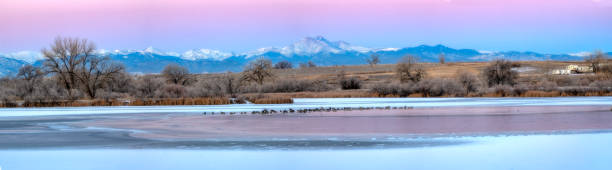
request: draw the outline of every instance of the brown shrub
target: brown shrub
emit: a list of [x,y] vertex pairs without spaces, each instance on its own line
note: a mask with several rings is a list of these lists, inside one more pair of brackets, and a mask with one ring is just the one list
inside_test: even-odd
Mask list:
[[153,76],[147,75],[149,76],[140,76],[136,78],[133,82],[134,82],[134,88],[130,92],[134,97],[143,98],[151,98],[155,97],[156,93],[156,91],[160,90],[165,84],[163,79],[161,78],[156,78]]
[[495,96],[504,97],[508,96],[512,96],[513,94],[513,89],[511,86],[507,85],[499,85],[489,88],[487,93],[489,94],[493,94]]
[[371,87],[370,91],[378,96],[384,97],[389,96],[397,96],[401,97],[414,96],[415,94],[419,94],[424,97],[454,96],[463,96],[467,95],[467,94],[460,83],[453,79],[442,79],[436,78],[434,79],[426,79],[417,83],[387,84],[377,84]]
[[361,89],[361,87],[362,81],[360,79],[353,77],[349,78],[344,78],[340,79],[339,83],[342,89],[346,90],[349,89]]
[[558,86],[556,82],[552,81],[549,81],[545,79],[540,81],[539,81],[535,84],[530,86],[529,89],[531,90],[542,91],[547,92],[556,91],[558,90]]
[[414,93],[413,88],[413,84],[411,83],[404,83],[400,84],[390,83],[380,83],[373,85],[370,89],[370,91],[379,97],[386,97],[391,96],[402,97],[406,97]]
[[478,89],[481,85],[480,81],[477,76],[469,72],[465,71],[460,71],[456,76],[459,82],[463,87],[465,89],[465,93],[468,94],[473,92],[477,92]]
[[425,70],[422,65],[418,63],[418,58],[414,56],[408,55],[406,56],[405,56],[397,63],[396,68],[396,73],[402,83],[411,82],[418,82],[422,80],[425,76],[426,74]]
[[191,86],[187,87],[187,91],[186,95],[193,98],[219,97],[223,97],[227,95],[228,90],[225,88],[232,88],[227,86],[226,82],[221,79],[209,79],[205,80],[201,80]]
[[161,89],[157,90],[155,96],[156,96],[160,98],[178,98],[183,97],[186,92],[186,88],[184,86],[176,84],[165,84]]
[[465,96],[466,94],[461,84],[459,84],[456,80],[452,79],[442,79],[436,78],[434,79],[426,79],[418,83],[414,86],[414,91],[418,93],[422,93],[423,95],[427,97],[450,96]]
[[612,80],[599,80],[592,82],[589,86],[589,87],[593,87],[598,88],[600,92],[609,93],[607,92],[612,92]]

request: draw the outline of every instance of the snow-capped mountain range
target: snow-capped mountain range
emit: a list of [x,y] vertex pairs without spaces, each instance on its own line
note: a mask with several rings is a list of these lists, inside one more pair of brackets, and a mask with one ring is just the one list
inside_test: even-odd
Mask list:
[[110,51],[102,49],[97,51],[98,54],[103,56],[108,55],[128,55],[132,53],[140,53],[144,55],[149,54],[161,55],[168,56],[172,56],[180,58],[186,60],[203,60],[207,59],[214,60],[223,60],[234,55],[233,53],[226,53],[221,51],[208,49],[195,49],[186,51],[182,53],[172,52],[162,52],[157,50],[152,47],[149,47],[143,50],[118,50]]
[[[425,62],[437,62],[439,54],[444,54],[448,62],[464,61],[486,61],[498,58],[504,58],[512,60],[582,60],[591,53],[586,52],[571,54],[543,54],[532,52],[519,52],[515,51],[501,52],[479,51],[471,49],[455,49],[440,45],[431,46],[423,45],[415,47],[397,48],[370,48],[352,45],[343,41],[330,41],[321,36],[315,37],[308,37],[289,45],[282,47],[269,47],[238,54],[209,49],[193,49],[181,53],[175,52],[164,52],[151,47],[141,50],[109,50],[101,49],[95,52],[103,56],[108,56],[114,60],[123,63],[129,72],[150,73],[159,73],[167,63],[177,63],[188,68],[192,72],[197,73],[210,72],[241,71],[244,65],[258,57],[264,57],[276,62],[285,60],[292,62],[296,65],[303,62],[312,61],[319,65],[346,65],[365,64],[365,59],[373,54],[379,55],[382,63],[395,63],[404,55],[415,55]],[[26,51],[13,53],[0,54],[0,75],[15,74],[20,67],[26,64],[41,65],[44,57],[40,52]]]
[[321,36],[315,37],[307,37],[298,42],[292,44],[281,48],[270,47],[268,48],[261,48],[254,51],[243,54],[249,58],[255,56],[264,55],[267,53],[279,53],[286,56],[303,55],[311,55],[321,53],[329,53],[336,54],[345,52],[350,51],[365,53],[372,51],[374,49],[363,47],[350,45],[349,43],[342,41],[337,41],[333,42],[328,40]]

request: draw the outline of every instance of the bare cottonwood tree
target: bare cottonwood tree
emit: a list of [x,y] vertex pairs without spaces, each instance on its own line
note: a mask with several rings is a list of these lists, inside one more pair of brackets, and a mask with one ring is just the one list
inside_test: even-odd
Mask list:
[[272,65],[270,60],[263,58],[259,58],[255,60],[250,62],[245,68],[242,74],[241,80],[244,81],[253,81],[261,85],[264,83],[265,79],[271,78],[274,76],[272,72]]
[[27,95],[29,95],[33,93],[35,89],[35,85],[39,83],[41,83],[40,82],[44,76],[44,74],[40,68],[29,64],[20,68],[17,77],[21,79],[21,83],[22,82],[18,88],[21,89],[20,97],[24,98]]
[[301,68],[313,68],[317,67],[315,63],[311,61],[309,61],[305,63],[300,63],[299,66]]
[[608,57],[606,54],[599,50],[597,50],[592,54],[586,57],[585,56],[585,61],[590,64],[593,69],[594,74],[595,73],[598,73],[606,71],[604,68],[605,66],[606,68],[606,62],[608,61]]
[[169,64],[163,69],[162,74],[168,81],[174,84],[183,85],[187,85],[190,80],[190,74],[187,68],[180,66],[176,64],[172,63],[173,64]]
[[164,81],[163,78],[157,78],[151,75],[144,75],[146,76],[141,76],[134,80],[135,91],[134,92],[137,97],[142,98],[151,98],[155,97],[155,94],[157,90],[162,89],[160,88],[164,85]]
[[511,86],[516,84],[516,80],[518,77],[518,72],[512,70],[512,64],[513,63],[508,60],[502,59],[499,59],[492,61],[490,65],[486,67],[483,71],[483,76],[485,79],[489,87],[491,87],[497,85],[511,85]]
[[0,106],[5,107],[16,107],[17,105],[15,101],[17,100],[16,84],[12,82],[10,78],[6,77],[2,77],[1,79],[0,77],[0,87]]
[[51,45],[51,49],[43,49],[42,52],[45,59],[44,66],[48,72],[57,75],[66,89],[70,92],[69,95],[72,95],[71,90],[78,88],[79,76],[79,71],[88,64],[89,59],[95,55],[96,46],[86,39],[57,37]]
[[379,55],[377,54],[373,54],[367,59],[366,60],[366,61],[370,66],[374,66],[380,62]]
[[86,39],[74,38],[68,38],[58,37],[51,46],[51,50],[43,49],[42,52],[45,58],[44,66],[48,72],[56,75],[67,90],[72,99],[73,92],[80,88],[91,98],[96,97],[96,92],[101,86],[102,82],[112,79],[114,75],[123,71],[124,67],[119,64],[110,62],[110,58],[97,56],[95,52],[96,48],[95,44]]
[[444,53],[440,53],[438,57],[440,65],[441,64],[445,64],[445,54]]
[[82,64],[77,73],[78,74],[78,78],[85,92],[91,98],[95,98],[97,94],[98,89],[102,88],[104,82],[111,81],[124,72],[124,65],[110,61],[110,58],[106,57],[90,56],[92,57],[87,58],[85,62],[87,64]]
[[293,67],[292,63],[288,61],[281,61],[277,63],[274,66],[275,69],[292,69]]
[[396,66],[396,73],[402,83],[411,82],[417,82],[421,81],[424,77],[426,73],[425,70],[422,65],[418,63],[418,58],[414,56],[410,55],[409,55],[402,57]]
[[226,93],[232,96],[234,96],[238,91],[240,84],[236,76],[231,72],[226,72],[228,73],[225,73],[222,79],[222,83],[224,84]]
[[467,71],[459,71],[456,76],[458,81],[462,85],[465,90],[465,94],[468,94],[472,92],[476,92],[478,89],[478,88],[480,85],[478,77],[474,74]]

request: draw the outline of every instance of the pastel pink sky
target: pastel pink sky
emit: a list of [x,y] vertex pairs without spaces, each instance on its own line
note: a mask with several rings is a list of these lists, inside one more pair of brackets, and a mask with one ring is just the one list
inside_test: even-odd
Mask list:
[[343,40],[353,44],[371,47],[404,47],[425,44],[442,44],[457,48],[470,48],[482,50],[503,51],[511,50],[556,53],[587,51],[598,49],[612,52],[612,0],[340,0],[336,1],[314,0],[220,0],[216,1],[176,0],[0,0],[0,53],[27,50],[38,50],[47,46],[57,36],[78,36],[95,41],[101,49],[143,49],[150,46],[168,51],[181,51],[197,48],[206,48],[237,52],[242,52],[262,47],[286,45],[307,36],[321,35],[331,40]]

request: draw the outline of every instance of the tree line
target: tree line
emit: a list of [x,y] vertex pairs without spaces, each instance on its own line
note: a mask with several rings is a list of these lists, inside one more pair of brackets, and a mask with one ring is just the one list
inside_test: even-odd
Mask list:
[[[160,74],[137,75],[127,73],[124,66],[120,63],[112,61],[109,57],[97,55],[95,44],[86,39],[57,37],[49,47],[42,50],[44,61],[41,67],[29,65],[23,66],[15,77],[5,77],[0,80],[0,106],[41,105],[66,101],[89,100],[108,100],[126,99],[135,100],[194,98],[238,98],[245,93],[321,92],[339,88],[343,90],[368,88],[372,93],[381,96],[409,96],[415,94],[426,96],[482,96],[487,93],[502,93],[510,95],[519,95],[527,90],[562,91],[575,94],[585,91],[593,92],[612,91],[612,83],[609,76],[592,76],[587,82],[571,88],[558,88],[565,80],[536,80],[537,87],[532,84],[518,83],[519,75],[514,69],[515,63],[502,59],[494,60],[478,74],[461,70],[454,78],[430,78],[424,66],[416,56],[407,55],[399,60],[395,66],[395,79],[388,82],[366,86],[363,81],[357,77],[348,77],[344,71],[340,71],[336,77],[337,81],[299,79],[283,80],[277,79],[274,70],[293,69],[293,64],[285,60],[274,64],[269,59],[259,58],[248,63],[241,73],[231,73],[202,75],[190,73],[188,69],[176,64],[168,64]],[[599,51],[584,60],[594,68],[597,75],[609,75],[611,71],[607,56]],[[373,67],[380,62],[379,56],[374,54],[365,61]],[[299,64],[300,69],[317,67],[315,63],[309,61]],[[442,53],[439,57],[441,64],[446,64]],[[569,80],[576,82],[585,82],[581,80]]]
[[[408,55],[402,58],[396,65],[395,71],[399,81],[395,83],[391,82],[376,84],[370,88],[371,92],[383,96],[396,96],[403,97],[416,95],[425,97],[446,96],[473,96],[477,97],[484,96],[528,96],[532,97],[561,96],[571,96],[612,95],[612,65],[608,56],[600,51],[596,51],[591,55],[585,58],[585,63],[589,64],[593,69],[593,73],[579,76],[551,75],[550,69],[539,73],[544,76],[526,76],[521,78],[518,71],[514,68],[520,67],[520,64],[504,59],[496,59],[492,61],[478,73],[471,72],[463,70],[458,71],[453,77],[447,78],[430,78],[424,68],[423,64],[419,63],[417,57]],[[445,64],[444,55],[440,55],[440,64]]]
[[[71,102],[79,100],[86,100],[151,99],[204,98],[219,97],[223,98],[236,97],[238,93],[244,93],[268,91],[292,91],[328,89],[324,82],[312,81],[280,81],[281,86],[273,86],[263,83],[274,78],[273,69],[290,69],[294,67],[289,61],[282,61],[273,65],[271,61],[263,58],[259,58],[247,64],[241,73],[234,73],[230,72],[209,78],[202,78],[197,74],[191,74],[188,69],[176,64],[169,64],[162,70],[161,74],[137,75],[127,73],[124,64],[113,61],[107,56],[102,56],[96,53],[96,44],[86,39],[67,37],[57,37],[49,47],[41,50],[45,60],[41,66],[26,65],[20,68],[18,74],[14,77],[7,76],[0,79],[0,105],[7,107],[22,105],[52,105],[56,103]],[[298,64],[302,68],[312,68],[317,66],[311,61]]]

